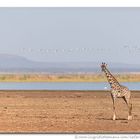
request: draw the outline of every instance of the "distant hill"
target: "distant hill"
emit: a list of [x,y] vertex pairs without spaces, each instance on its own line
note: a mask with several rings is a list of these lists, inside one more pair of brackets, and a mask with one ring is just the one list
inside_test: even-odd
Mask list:
[[[59,73],[63,73],[70,72],[68,73],[79,72],[101,72],[100,64],[96,62],[40,62],[32,61],[24,57],[15,55],[4,54],[0,54],[0,72],[21,72],[38,72]],[[111,63],[110,61],[109,66],[110,70],[114,72],[139,72],[140,70],[140,65],[127,64],[119,63]]]

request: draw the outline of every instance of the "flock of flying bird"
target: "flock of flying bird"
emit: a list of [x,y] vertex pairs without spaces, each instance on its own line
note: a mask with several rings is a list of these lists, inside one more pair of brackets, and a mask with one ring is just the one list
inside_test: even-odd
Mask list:
[[[44,49],[41,48],[37,50],[30,48],[22,48],[20,51],[24,53],[27,53],[25,52],[30,53],[36,52],[41,53],[50,53],[48,54],[53,53],[68,53],[87,52],[87,53],[90,52],[90,53],[93,52],[99,53],[100,52],[106,52],[104,53],[109,52],[107,53],[112,52],[110,51],[114,49],[113,47],[111,48],[105,48],[107,47],[101,48],[89,48],[83,47],[81,48],[73,48],[65,49],[61,49],[57,48],[59,49],[53,48],[55,49],[51,48],[53,49],[48,49],[44,48]],[[132,53],[140,51],[140,47],[135,46],[131,47],[133,46],[124,45],[123,48],[124,49],[128,51],[128,52],[132,54]],[[119,49],[118,49],[119,52],[121,50]],[[117,51],[117,49],[115,50]]]

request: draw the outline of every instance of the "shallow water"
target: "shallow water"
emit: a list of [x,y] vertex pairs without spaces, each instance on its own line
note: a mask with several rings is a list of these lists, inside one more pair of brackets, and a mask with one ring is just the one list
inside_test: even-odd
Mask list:
[[[0,85],[0,90],[106,90],[110,89],[110,87],[108,83],[106,82],[1,82]],[[140,82],[125,82],[120,84],[122,84],[122,85],[126,86],[131,90],[140,90]]]

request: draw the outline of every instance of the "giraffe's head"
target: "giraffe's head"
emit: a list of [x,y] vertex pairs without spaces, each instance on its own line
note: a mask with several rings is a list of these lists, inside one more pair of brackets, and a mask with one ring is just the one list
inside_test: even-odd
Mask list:
[[107,65],[106,63],[102,62],[101,67],[102,71],[104,71],[106,69]]

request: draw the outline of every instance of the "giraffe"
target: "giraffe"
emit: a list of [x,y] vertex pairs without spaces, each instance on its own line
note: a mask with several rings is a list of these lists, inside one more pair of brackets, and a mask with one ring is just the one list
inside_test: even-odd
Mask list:
[[111,97],[113,102],[113,120],[116,120],[116,115],[115,106],[116,98],[123,98],[123,99],[125,102],[128,108],[128,120],[132,120],[132,105],[130,101],[131,97],[131,93],[129,89],[126,87],[122,85],[120,85],[120,84],[116,79],[110,72],[107,68],[107,64],[106,63],[102,63],[101,66],[102,71],[104,72],[107,78],[108,82],[110,85],[111,91],[110,89],[111,93]]

